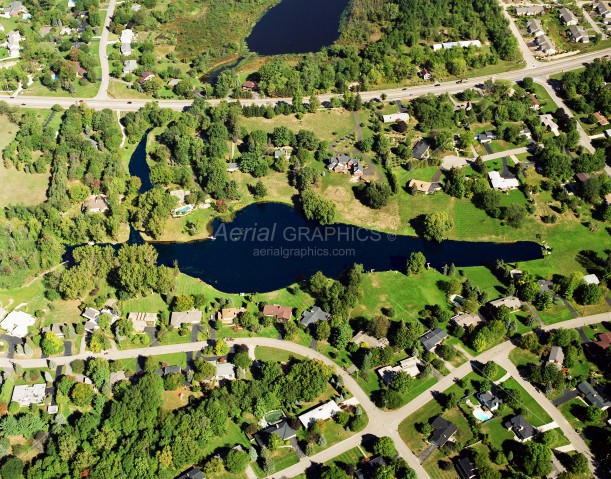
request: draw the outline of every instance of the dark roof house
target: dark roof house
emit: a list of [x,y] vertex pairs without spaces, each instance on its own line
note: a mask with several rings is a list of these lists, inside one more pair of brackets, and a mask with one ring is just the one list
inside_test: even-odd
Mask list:
[[205,479],[205,476],[204,476],[202,471],[198,468],[193,468],[179,476],[177,479]]
[[420,341],[425,349],[428,351],[432,351],[439,344],[448,336],[447,332],[439,328],[436,328],[425,333],[420,339]]
[[534,427],[521,415],[514,416],[510,421],[505,423],[505,428],[512,430],[520,441],[526,441],[530,439],[535,435],[536,431]]
[[456,468],[461,478],[462,479],[474,479],[477,475],[477,469],[475,465],[471,459],[467,456],[460,458],[456,465]]
[[423,159],[427,157],[428,157],[430,146],[425,140],[420,140],[415,146],[413,150],[412,149],[412,154],[413,158],[419,159]]
[[314,306],[308,311],[304,311],[301,321],[300,321],[302,325],[308,326],[312,324],[315,324],[320,321],[325,321],[329,319],[331,315],[323,310],[318,306]]
[[367,463],[364,467],[360,469],[355,472],[355,479],[369,479],[373,478],[376,471],[379,468],[387,465],[387,464],[384,458],[379,456],[375,458],[367,462]]
[[486,391],[477,395],[478,400],[491,411],[498,409],[502,401],[497,397],[490,391]]
[[442,447],[458,430],[457,426],[440,416],[437,416],[432,424],[434,431],[429,441],[439,447]]
[[590,404],[600,409],[606,409],[611,406],[611,402],[605,401],[603,397],[594,389],[590,383],[584,381],[579,383],[577,387],[578,391],[582,393]]
[[269,442],[269,437],[272,435],[277,435],[284,441],[288,440],[296,436],[296,431],[290,427],[286,420],[282,420],[282,421],[276,424],[270,426],[264,429],[258,433],[254,436],[257,443],[260,447],[266,447]]

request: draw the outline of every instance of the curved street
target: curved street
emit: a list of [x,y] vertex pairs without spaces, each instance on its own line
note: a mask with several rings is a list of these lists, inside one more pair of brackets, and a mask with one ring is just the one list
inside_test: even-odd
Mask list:
[[[268,477],[275,479],[286,477],[293,477],[304,472],[314,463],[323,463],[357,446],[365,435],[390,436],[395,443],[398,452],[416,472],[420,479],[430,477],[416,457],[399,436],[398,428],[401,422],[433,399],[433,395],[447,390],[450,386],[473,370],[471,360],[481,363],[493,360],[507,370],[544,408],[557,424],[576,449],[588,458],[590,469],[594,471],[591,454],[586,444],[551,402],[518,374],[508,355],[515,346],[510,341],[506,341],[486,351],[474,358],[469,356],[469,361],[458,367],[427,390],[399,409],[391,411],[384,411],[375,406],[355,380],[328,357],[310,348],[294,343],[277,339],[254,337],[256,338],[240,338],[233,341],[250,347],[263,346],[276,348],[313,359],[319,360],[334,368],[352,394],[360,403],[369,418],[368,426],[362,431],[346,439],[313,456],[303,458],[296,464]],[[84,359],[94,357],[103,357],[109,360],[115,360],[174,353],[198,351],[208,345],[207,341],[194,342],[125,350],[114,350],[98,354],[87,353],[51,358],[58,365],[68,364],[75,359]],[[559,328],[576,328],[611,320],[611,312],[578,318],[542,327],[545,332]],[[48,366],[48,359],[16,359],[0,358],[0,367],[13,367],[14,362],[26,368],[42,368]]]

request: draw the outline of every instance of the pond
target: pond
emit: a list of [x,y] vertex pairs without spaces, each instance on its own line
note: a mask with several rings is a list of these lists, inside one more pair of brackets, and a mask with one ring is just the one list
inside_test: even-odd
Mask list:
[[322,47],[332,44],[339,36],[339,26],[341,14],[348,5],[349,0],[282,0],[279,4],[269,10],[254,27],[246,42],[250,50],[262,55],[273,55],[314,52],[319,51]]
[[144,193],[152,189],[153,187],[150,177],[150,172],[147,160],[147,153],[146,146],[147,148],[148,130],[143,136],[141,140],[132,154],[129,164],[129,172],[130,176],[135,176],[141,178],[141,184],[140,193]]
[[457,268],[490,264],[499,258],[507,262],[521,262],[542,258],[541,246],[534,242],[499,243],[485,242],[445,241],[439,244],[428,242],[416,236],[397,236],[344,224],[324,227],[306,220],[290,206],[277,203],[259,203],[247,207],[237,213],[230,223],[217,219],[211,224],[213,239],[183,243],[153,243],[159,254],[159,263],[171,266],[176,262],[183,273],[198,278],[220,290],[229,293],[245,293],[268,292],[288,286],[298,280],[309,277],[319,270],[329,277],[336,277],[345,269],[355,263],[363,263],[365,270],[380,271],[397,270],[404,272],[407,259],[412,251],[422,251],[432,267],[438,268],[454,263]]

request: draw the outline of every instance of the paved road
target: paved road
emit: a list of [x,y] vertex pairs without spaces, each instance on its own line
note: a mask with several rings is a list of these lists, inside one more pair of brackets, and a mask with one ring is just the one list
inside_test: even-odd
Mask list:
[[[82,100],[90,107],[96,109],[102,109],[107,108],[120,111],[136,111],[152,100],[142,100],[114,99],[97,97],[93,98],[33,97],[21,95],[17,98],[0,97],[10,105],[41,109],[50,108],[57,103],[66,109]],[[525,76],[538,77],[544,77],[580,67],[596,58],[600,58],[611,53],[611,48],[599,51],[534,65],[528,64],[522,69],[493,75],[495,79],[504,79],[514,81],[522,80]],[[450,93],[456,93],[475,86],[492,77],[488,75],[469,79],[464,83],[458,84],[453,81],[443,83],[438,87],[433,87],[430,83],[411,87],[380,90],[359,93],[364,101],[379,98],[384,92],[387,96],[387,101],[393,101],[415,97],[433,92],[437,94]],[[156,100],[161,106],[181,112],[191,104],[191,100]],[[259,99],[239,100],[242,105],[266,105],[280,102],[291,103],[291,98],[275,98],[271,99]],[[322,102],[329,101],[336,94],[326,94],[318,96]],[[210,104],[216,104],[225,100],[211,99]]]
[[109,63],[107,53],[107,49],[109,34],[110,33],[109,28],[116,4],[116,0],[109,0],[105,20],[102,29],[99,46],[99,57],[102,73],[100,87],[95,99],[101,101],[108,101],[109,98],[107,94],[110,82],[110,76]]
[[[398,433],[399,424],[408,416],[414,413],[433,398],[433,394],[445,391],[458,380],[472,371],[472,363],[467,361],[400,409],[388,412],[383,411],[377,408],[353,378],[330,359],[314,350],[291,342],[268,338],[241,338],[235,341],[250,347],[261,346],[273,347],[321,361],[335,368],[337,374],[342,377],[344,384],[360,403],[369,418],[369,424],[363,431],[309,458],[304,458],[298,463],[270,477],[272,478],[293,477],[304,472],[313,463],[322,463],[359,445],[364,435],[389,436],[395,441],[398,452],[416,472],[419,479],[429,479],[429,475],[420,464],[417,458],[401,439]],[[114,350],[103,354],[80,353],[70,357],[58,357],[52,359],[58,366],[69,364],[72,360],[98,356],[113,360],[190,351],[197,351],[208,345],[206,341],[192,343],[176,344],[128,350]],[[511,373],[530,392],[534,389],[530,384],[520,378],[512,364],[507,363],[509,352],[515,347],[511,342],[507,341],[477,356],[477,362],[484,363],[491,360],[497,361]],[[534,391],[533,395],[559,425],[578,451],[583,452],[590,459],[590,454],[584,443],[575,431],[568,431],[566,419],[558,416],[559,412],[544,396]],[[545,326],[541,329],[548,331],[559,328],[576,328],[611,320],[611,313],[603,313]],[[39,368],[47,366],[47,359],[18,359],[0,358],[0,368],[13,367],[13,363],[19,363],[25,368]]]

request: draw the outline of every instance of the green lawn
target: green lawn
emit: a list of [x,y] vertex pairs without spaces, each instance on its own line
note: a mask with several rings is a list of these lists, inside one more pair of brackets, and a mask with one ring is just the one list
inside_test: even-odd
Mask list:
[[558,107],[544,87],[538,83],[534,83],[532,89],[540,103],[540,107],[539,112],[543,114],[551,113],[555,113]]
[[510,378],[502,384],[502,388],[506,390],[509,389],[518,393],[520,399],[520,403],[525,411],[524,416],[533,426],[538,427],[553,421],[549,415],[540,404],[535,401],[514,378]]
[[[49,186],[49,181],[50,177],[49,173],[28,173],[11,168],[7,169],[2,165],[0,165],[0,184],[3,186],[0,189],[0,207],[19,204],[27,206],[32,206],[40,204],[46,200],[46,193]],[[2,131],[2,127],[0,127],[0,138],[3,138]],[[13,127],[16,125],[9,124]]]
[[[299,458],[295,451],[289,446],[284,446],[271,453],[271,457],[274,461],[276,468],[276,472],[279,472],[299,462]],[[266,475],[259,465],[260,464],[256,463],[251,463],[253,470],[257,476],[261,478],[266,477]]]
[[521,349],[523,348],[515,347],[510,353],[509,357],[513,364],[514,364],[518,367],[540,362],[541,358],[527,350]]
[[304,357],[284,350],[269,347],[261,346],[257,346],[255,349],[255,358],[262,361],[268,361],[287,362],[291,358],[300,359]]

